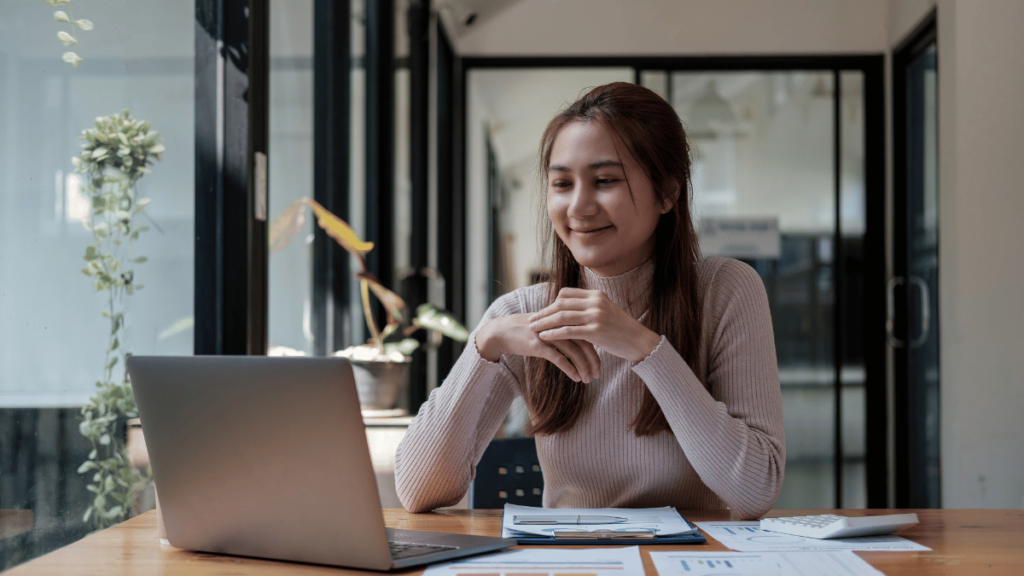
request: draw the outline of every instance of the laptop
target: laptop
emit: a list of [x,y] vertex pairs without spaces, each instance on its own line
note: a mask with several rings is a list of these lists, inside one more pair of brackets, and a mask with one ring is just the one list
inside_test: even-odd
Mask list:
[[351,366],[342,358],[275,358],[255,356],[156,357],[131,356],[127,363],[150,458],[168,541],[175,547],[198,551],[377,570],[398,569],[506,548],[516,544],[514,539],[390,529],[385,527]]

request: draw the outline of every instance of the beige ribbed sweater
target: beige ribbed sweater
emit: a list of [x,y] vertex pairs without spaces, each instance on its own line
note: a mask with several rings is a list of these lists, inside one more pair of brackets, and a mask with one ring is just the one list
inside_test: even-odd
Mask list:
[[[544,507],[640,507],[673,506],[681,510],[730,507],[740,518],[757,518],[773,507],[784,478],[785,448],[780,388],[768,302],[762,282],[754,270],[735,259],[709,258],[698,263],[698,292],[702,298],[704,314],[699,361],[692,369],[664,337],[656,350],[637,364],[598,350],[601,363],[600,377],[587,384],[586,409],[571,431],[537,438],[537,450],[544,477]],[[411,424],[396,453],[396,485],[400,500],[409,511],[422,512],[457,503],[467,491],[480,457],[498,429],[527,376],[525,358],[507,354],[496,364],[483,359],[475,346],[475,332],[442,386],[434,390]],[[636,318],[643,316],[649,299],[636,288],[649,286],[654,265],[650,262],[620,276],[600,277],[586,269],[586,288],[601,290]],[[494,301],[479,325],[502,315],[537,312],[547,304],[546,284],[519,289]],[[629,427],[641,403],[643,385],[648,387],[664,412],[673,432],[637,438]]]

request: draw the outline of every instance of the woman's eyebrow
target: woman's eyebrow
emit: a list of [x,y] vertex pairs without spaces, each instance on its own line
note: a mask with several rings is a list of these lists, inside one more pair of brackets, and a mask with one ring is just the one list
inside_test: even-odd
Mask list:
[[[623,163],[617,160],[601,160],[589,164],[587,168],[591,170],[597,170],[606,167],[613,167],[624,168]],[[573,172],[568,166],[559,164],[553,164],[548,169],[549,172]]]
[[615,160],[603,160],[592,163],[588,167],[590,170],[595,170],[606,167],[613,167],[624,168],[623,163],[619,161]]

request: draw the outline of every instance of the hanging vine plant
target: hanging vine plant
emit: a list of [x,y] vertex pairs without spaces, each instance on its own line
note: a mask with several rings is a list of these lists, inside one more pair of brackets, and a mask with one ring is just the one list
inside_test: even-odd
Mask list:
[[127,346],[125,312],[127,299],[144,286],[136,282],[133,266],[147,261],[145,256],[131,254],[132,246],[149,227],[136,224],[136,218],[143,213],[150,200],[138,197],[136,184],[141,177],[150,172],[148,166],[161,158],[164,148],[159,134],[147,122],[132,118],[127,109],[118,114],[96,118],[94,127],[82,131],[83,149],[72,161],[82,180],[82,189],[90,202],[90,215],[85,227],[92,232],[92,243],[85,248],[83,273],[92,279],[95,291],[107,293],[106,306],[99,312],[110,324],[101,380],[96,381],[96,393],[81,410],[80,433],[91,442],[93,448],[88,459],[78,469],[79,474],[92,474],[87,489],[96,496],[82,518],[97,528],[103,528],[129,518],[136,495],[151,483],[151,472],[135,469],[129,461],[124,431],[127,420],[137,417],[137,408],[124,363],[130,352]]
[[[79,46],[77,30],[87,31],[92,30],[94,26],[90,20],[86,19],[75,19],[71,13],[69,8],[62,10],[56,10],[54,13],[54,19],[59,22],[66,23],[69,27],[70,32],[63,30],[57,32],[57,38],[64,46],[71,49],[63,54],[62,59],[76,68],[83,60]],[[71,0],[46,0],[49,5],[55,7],[68,5]]]

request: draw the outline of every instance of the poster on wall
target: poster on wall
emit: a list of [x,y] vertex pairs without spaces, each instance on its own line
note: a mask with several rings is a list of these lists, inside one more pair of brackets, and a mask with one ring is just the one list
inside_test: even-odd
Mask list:
[[703,257],[727,257],[745,259],[778,259],[781,255],[781,240],[778,217],[740,218],[727,218],[707,217],[700,220],[699,241]]

